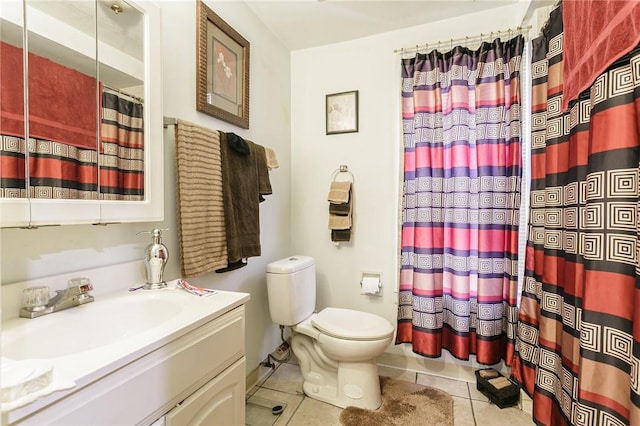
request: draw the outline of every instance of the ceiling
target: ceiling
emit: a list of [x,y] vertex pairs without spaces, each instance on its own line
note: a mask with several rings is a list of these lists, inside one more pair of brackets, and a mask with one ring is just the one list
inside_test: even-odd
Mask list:
[[248,6],[288,49],[297,50],[345,41],[380,33],[409,27],[512,4],[523,0],[423,0],[419,1],[389,0],[370,1],[366,0],[297,0],[283,1],[261,0],[244,0]]

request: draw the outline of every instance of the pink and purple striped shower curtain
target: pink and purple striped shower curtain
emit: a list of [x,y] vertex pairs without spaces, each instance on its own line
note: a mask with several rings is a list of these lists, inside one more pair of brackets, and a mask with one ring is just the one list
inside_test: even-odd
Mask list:
[[469,359],[469,354],[476,354],[478,363],[493,364],[503,359],[510,365],[513,352],[517,318],[517,268],[521,165],[520,120],[520,69],[524,44],[522,35],[507,41],[484,42],[475,52],[460,46],[445,54],[435,51],[402,60],[402,103],[404,146],[404,183],[401,248],[400,292],[396,343],[412,343],[414,352],[430,357],[440,357],[444,348],[458,359]]

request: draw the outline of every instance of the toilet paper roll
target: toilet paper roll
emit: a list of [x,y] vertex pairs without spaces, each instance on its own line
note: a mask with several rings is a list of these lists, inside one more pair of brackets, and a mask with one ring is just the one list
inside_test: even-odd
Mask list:
[[381,287],[380,278],[375,276],[370,277],[366,276],[362,278],[361,286],[362,286],[361,290],[361,294],[375,295],[379,295]]

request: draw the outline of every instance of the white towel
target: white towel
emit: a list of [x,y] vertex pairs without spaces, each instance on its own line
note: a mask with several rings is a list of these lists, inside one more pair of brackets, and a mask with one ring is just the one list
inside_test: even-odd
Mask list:
[[3,413],[28,404],[43,396],[45,396],[56,391],[68,389],[75,386],[75,382],[60,376],[53,368],[53,364],[50,360],[42,359],[16,360],[5,358],[0,358],[0,374],[2,378],[1,390],[2,394],[2,401],[0,405],[0,409]]

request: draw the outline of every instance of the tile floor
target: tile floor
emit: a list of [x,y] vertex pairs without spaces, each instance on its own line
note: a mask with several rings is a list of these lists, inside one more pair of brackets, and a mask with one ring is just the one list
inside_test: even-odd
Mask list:
[[[278,365],[274,371],[261,366],[268,375],[263,381],[255,386],[247,393],[246,424],[252,426],[339,426],[340,408],[306,397],[302,391],[302,378],[299,367],[294,359]],[[378,374],[445,390],[454,398],[454,418],[455,426],[521,426],[534,425],[530,415],[516,407],[501,409],[487,400],[475,387],[475,383],[471,383],[393,368],[380,366]],[[274,415],[271,410],[274,405],[282,405],[285,410],[279,415]],[[526,404],[531,402],[525,400],[521,403]]]

